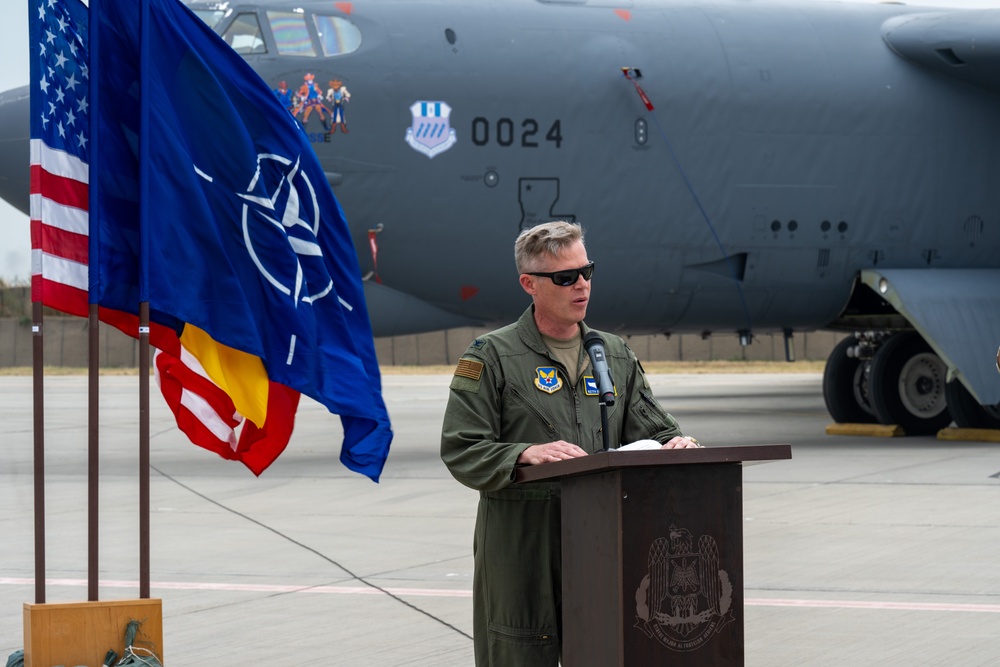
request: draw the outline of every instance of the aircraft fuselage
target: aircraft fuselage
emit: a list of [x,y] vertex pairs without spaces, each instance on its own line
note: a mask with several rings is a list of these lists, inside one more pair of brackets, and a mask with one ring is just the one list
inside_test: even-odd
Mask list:
[[[1000,267],[999,192],[991,186],[1000,136],[997,95],[916,67],[891,51],[880,33],[887,18],[915,10],[899,6],[852,6],[836,3],[618,3],[618,7],[527,2],[432,4],[354,2],[348,18],[361,29],[361,47],[347,55],[307,60],[268,55],[246,56],[272,86],[314,73],[316,82],[341,81],[351,94],[345,110],[346,128],[327,129],[316,113],[305,124],[317,151],[354,230],[363,272],[374,268],[366,231],[379,225],[377,267],[383,284],[477,321],[512,320],[524,305],[508,249],[521,228],[552,219],[574,219],[584,224],[590,256],[598,262],[589,319],[599,326],[632,331],[667,331],[813,329],[836,321],[862,267]],[[414,123],[411,106],[421,101],[448,105],[454,144],[431,157],[408,146],[404,136]],[[621,68],[630,67],[655,109],[650,112]]]

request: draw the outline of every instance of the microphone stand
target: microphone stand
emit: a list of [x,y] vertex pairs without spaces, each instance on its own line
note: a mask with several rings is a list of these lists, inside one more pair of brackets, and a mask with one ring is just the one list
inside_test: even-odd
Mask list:
[[608,445],[608,404],[601,400],[601,433],[604,437],[604,448],[600,451],[605,452],[611,451],[611,449]]
[[608,407],[605,401],[601,399],[600,403],[601,417],[603,441],[603,447],[602,452],[610,451],[609,443],[608,424]]
[[615,398],[614,384],[607,361],[603,339],[597,331],[590,331],[584,336],[583,345],[590,359],[594,374],[594,383],[597,388],[601,410],[601,417],[603,440],[603,451],[610,451],[608,427],[608,405],[613,405]]

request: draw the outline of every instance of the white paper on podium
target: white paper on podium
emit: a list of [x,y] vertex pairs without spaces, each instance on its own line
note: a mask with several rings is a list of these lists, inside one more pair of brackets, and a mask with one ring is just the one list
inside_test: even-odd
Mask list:
[[616,451],[634,451],[643,450],[662,449],[662,443],[649,439],[644,439],[619,447]]

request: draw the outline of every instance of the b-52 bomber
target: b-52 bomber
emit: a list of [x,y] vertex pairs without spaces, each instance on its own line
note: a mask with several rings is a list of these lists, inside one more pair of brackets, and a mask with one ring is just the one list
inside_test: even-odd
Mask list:
[[[969,427],[1000,428],[1000,377],[993,371],[1000,324],[1000,11],[779,0],[479,0],[466,2],[237,0],[223,3],[189,2],[189,6],[250,63],[307,133],[352,228],[376,336],[512,321],[526,304],[512,275],[511,241],[525,227],[557,218],[583,223],[596,272],[589,324],[621,333],[730,333],[749,343],[757,333],[836,329],[852,333],[830,355],[823,384],[827,407],[835,421],[900,424],[908,434],[932,433],[952,422]],[[2,196],[27,212],[27,88],[0,97],[0,140],[24,139],[25,149],[4,154]]]

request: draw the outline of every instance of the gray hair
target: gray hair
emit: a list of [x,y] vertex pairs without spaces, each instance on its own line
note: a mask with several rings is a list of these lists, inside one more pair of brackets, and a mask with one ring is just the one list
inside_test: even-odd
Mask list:
[[538,260],[545,254],[555,257],[563,250],[577,241],[584,242],[584,234],[582,228],[579,224],[571,223],[564,221],[553,221],[532,227],[521,232],[515,242],[515,263],[519,274],[538,269]]

